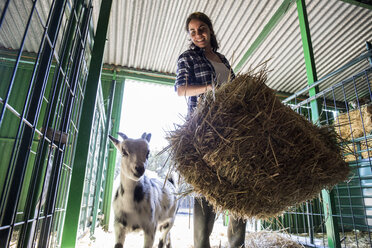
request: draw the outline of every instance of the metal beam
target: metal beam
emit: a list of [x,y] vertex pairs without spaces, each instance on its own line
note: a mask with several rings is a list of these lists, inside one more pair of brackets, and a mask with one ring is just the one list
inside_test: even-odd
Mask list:
[[[296,0],[300,28],[306,69],[308,83],[309,87],[317,81],[317,77],[312,45],[310,32],[307,15],[305,0]],[[337,219],[334,217],[335,209],[333,199],[334,199],[332,194],[326,190],[322,190],[322,195],[324,212],[324,216],[329,247],[332,248],[340,247],[340,238],[339,236]],[[313,123],[317,123],[319,119],[321,109],[316,99],[310,102]],[[319,91],[317,86],[310,89],[309,92],[310,97],[316,95]],[[312,238],[313,232],[312,234],[313,227],[310,227],[310,238]]]
[[276,26],[283,17],[294,3],[294,0],[284,0],[283,2],[275,13],[265,26],[254,42],[252,44],[242,58],[238,63],[234,69],[234,72],[238,72],[243,66],[247,61],[248,59],[254,52],[265,40],[271,32]]
[[[303,50],[305,62],[308,85],[310,86],[317,81],[317,76],[313,51],[310,32],[307,15],[306,9],[306,5],[304,0],[297,0],[297,6],[300,29],[303,47]],[[315,124],[318,120],[320,115],[318,106],[315,100],[311,102],[312,116],[312,120]],[[310,97],[314,95],[319,92],[319,87],[314,87],[309,90]]]
[[[361,1],[351,0],[341,0],[341,1],[352,5],[356,5],[356,6],[372,10],[372,1],[369,1],[369,3],[362,3]],[[368,2],[367,0],[366,2]]]
[[116,76],[119,79],[128,79],[145,82],[160,84],[173,86],[175,81],[175,75],[171,75],[162,73],[152,72],[139,70],[120,67],[113,68],[105,67],[102,73],[102,76],[105,77],[111,78],[114,73],[115,70]]
[[92,54],[87,82],[87,86],[85,91],[80,124],[73,167],[71,179],[71,189],[69,193],[67,206],[61,247],[71,248],[75,247],[79,223],[80,211],[85,179],[86,167],[89,149],[89,143],[90,139],[96,100],[102,65],[104,49],[105,45],[112,2],[112,0],[105,0],[107,1],[102,1],[99,16]]

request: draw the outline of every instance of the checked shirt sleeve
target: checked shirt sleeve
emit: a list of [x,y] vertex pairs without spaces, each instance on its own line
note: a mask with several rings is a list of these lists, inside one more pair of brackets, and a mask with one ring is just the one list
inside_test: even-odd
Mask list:
[[178,86],[186,85],[191,85],[196,81],[194,71],[192,64],[192,60],[187,56],[186,57],[183,53],[178,59],[177,66],[176,78],[175,85],[175,90],[177,90]]

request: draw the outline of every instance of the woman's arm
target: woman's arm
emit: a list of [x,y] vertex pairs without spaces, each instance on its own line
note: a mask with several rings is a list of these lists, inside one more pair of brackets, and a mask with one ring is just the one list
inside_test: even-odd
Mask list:
[[206,92],[212,89],[212,85],[208,84],[210,85],[182,85],[177,87],[177,90],[178,96],[195,96]]

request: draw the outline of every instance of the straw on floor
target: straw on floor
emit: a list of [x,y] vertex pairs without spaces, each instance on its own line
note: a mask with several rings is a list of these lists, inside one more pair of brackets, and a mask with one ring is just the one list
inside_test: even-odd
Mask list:
[[207,93],[194,112],[184,123],[168,134],[167,138],[170,143],[172,157],[176,163],[176,167],[187,183],[191,184],[196,192],[204,195],[217,211],[227,210],[239,217],[245,218],[249,217],[266,218],[276,216],[289,207],[315,197],[324,188],[330,188],[336,184],[347,179],[349,172],[349,165],[343,160],[340,147],[337,143],[337,135],[332,128],[315,126],[287,106],[283,105],[275,95],[274,91],[265,85],[266,74],[262,72],[255,75],[248,74],[239,76],[232,82],[224,85],[212,92]]
[[295,242],[288,237],[286,237],[286,235],[275,232],[265,231],[259,231],[261,232],[256,232],[250,233],[246,235],[245,243],[245,247],[254,248],[303,248],[304,246]]

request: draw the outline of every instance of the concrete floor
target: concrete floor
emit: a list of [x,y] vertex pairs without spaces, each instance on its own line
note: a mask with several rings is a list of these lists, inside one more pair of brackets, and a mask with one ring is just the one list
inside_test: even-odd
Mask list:
[[[175,224],[171,230],[171,241],[174,248],[193,248],[193,224],[192,215],[184,214],[178,214],[176,218]],[[91,239],[88,234],[78,241],[77,246],[83,248],[88,247],[93,248],[114,247],[115,244],[113,228],[111,227],[108,232],[103,231],[101,228],[97,228],[95,232],[95,240]],[[220,216],[216,221],[210,239],[211,244],[213,248],[222,247],[227,247],[227,227],[223,225],[222,219]],[[143,247],[143,232],[132,233],[128,234],[125,241],[124,247],[128,247],[132,248],[139,247]],[[157,247],[157,243],[160,235],[157,233],[155,241],[154,247]]]

